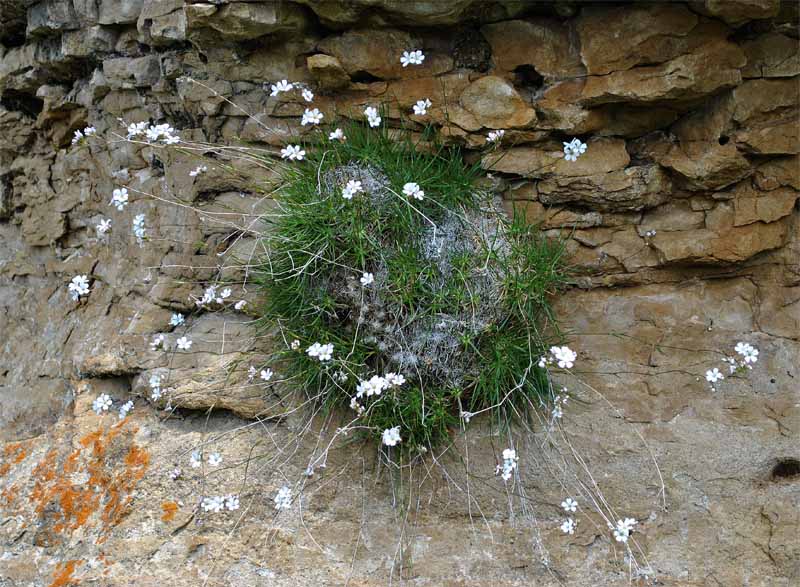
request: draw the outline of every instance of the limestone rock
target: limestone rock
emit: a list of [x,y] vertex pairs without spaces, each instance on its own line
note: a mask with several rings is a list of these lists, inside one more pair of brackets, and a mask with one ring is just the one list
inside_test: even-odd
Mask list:
[[624,169],[630,161],[624,141],[619,139],[602,139],[588,143],[587,152],[575,161],[565,161],[562,148],[545,149],[534,147],[519,147],[486,155],[483,160],[483,165],[486,169],[530,177],[539,178],[554,174],[570,177],[580,177],[612,172]]
[[461,95],[460,100],[461,106],[475,117],[476,122],[482,127],[498,129],[528,126],[537,118],[534,110],[527,106],[513,86],[504,79],[494,76],[485,76],[476,80],[465,89]]
[[755,39],[742,43],[742,48],[747,58],[747,63],[742,72],[743,78],[755,78],[788,77],[800,74],[800,48],[796,39],[779,33],[767,33]]
[[160,61],[157,55],[148,55],[148,56],[132,59],[123,57],[108,59],[103,62],[103,73],[107,81],[112,88],[132,88],[153,86],[161,77]]
[[317,54],[307,57],[306,61],[309,71],[322,88],[334,90],[342,88],[346,86],[350,83],[350,79],[348,75],[337,58],[329,55],[321,54]]
[[672,169],[685,178],[690,189],[718,189],[737,182],[751,173],[750,164],[732,143],[721,145],[715,142],[706,143],[698,142],[693,142],[683,145],[674,145],[665,156],[659,159],[659,163]]
[[99,0],[98,19],[98,23],[104,25],[124,24],[135,23],[139,16],[143,7],[144,0]]
[[705,13],[717,17],[734,26],[738,26],[752,19],[762,19],[777,15],[780,9],[780,0],[705,0],[704,4],[697,3],[695,8],[701,10]]
[[305,28],[308,24],[306,12],[303,8],[291,3],[246,3],[234,2],[217,7],[209,4],[194,4],[186,7],[186,14],[188,33],[189,37],[211,40],[206,29],[210,29],[216,32],[216,36],[237,41],[251,40],[267,35],[295,33]]
[[146,35],[154,45],[164,45],[185,40],[187,31],[187,24],[186,13],[183,8],[184,4],[183,0],[146,0],[137,21],[137,28],[140,34]]
[[35,4],[28,9],[27,18],[27,28],[26,33],[31,36],[42,36],[56,34],[62,31],[78,29],[79,25],[77,16],[71,2],[62,0],[44,0]]
[[552,20],[539,19],[535,20],[514,20],[486,25],[480,30],[491,46],[494,65],[499,69],[508,72],[522,66],[532,66],[537,73],[550,79],[562,79],[579,75],[582,71],[580,58],[570,40],[569,30],[564,25]]
[[[649,64],[660,63],[670,60],[706,41],[707,32],[692,34],[699,21],[698,17],[683,5],[672,3],[650,3],[627,7],[610,8],[605,6],[584,8],[577,22],[577,30],[580,38],[581,56],[589,75],[603,75],[618,71],[623,71],[643,63]],[[720,33],[718,37],[725,38]]]
[[741,81],[740,68],[746,64],[746,57],[738,46],[727,41],[721,40],[706,43],[690,53],[678,56],[662,65],[635,67],[629,70],[613,72],[603,76],[589,76],[581,94],[582,101],[588,104],[619,102],[650,102],[668,100],[688,100],[698,98],[737,84]]

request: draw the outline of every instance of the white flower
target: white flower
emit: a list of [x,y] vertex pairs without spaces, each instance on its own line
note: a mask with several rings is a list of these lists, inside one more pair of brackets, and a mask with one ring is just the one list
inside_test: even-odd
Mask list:
[[185,317],[180,313],[173,313],[170,320],[170,325],[174,327],[176,327],[182,325],[185,321]]
[[103,235],[111,230],[111,219],[101,219],[99,223],[96,226],[96,230],[98,234]]
[[567,498],[561,503],[561,507],[567,512],[575,512],[577,508],[577,502],[571,498]]
[[286,80],[282,80],[275,84],[271,85],[271,96],[277,96],[279,93],[284,92],[291,91],[294,87],[292,83],[290,83]]
[[570,534],[570,535],[574,534],[576,525],[573,519],[569,518],[563,522],[560,528],[565,534]]
[[230,495],[225,496],[224,501],[225,508],[229,511],[234,511],[239,509],[240,505],[239,498],[232,494],[228,494]]
[[759,351],[748,343],[740,342],[735,346],[735,351],[743,357],[745,364],[754,363],[758,360]]
[[421,116],[427,114],[427,109],[431,107],[432,105],[431,101],[427,98],[423,100],[419,100],[414,104],[413,109],[413,114]]
[[128,204],[128,192],[127,188],[122,188],[114,189],[112,193],[112,198],[109,205],[115,206],[119,211],[123,211],[125,206]]
[[403,385],[406,381],[405,377],[401,374],[397,374],[392,372],[388,372],[384,377],[388,385],[392,387],[399,387]]
[[385,378],[377,375],[367,380],[361,381],[357,386],[357,393],[356,397],[361,398],[364,394],[368,397],[375,395],[380,395],[389,385]]
[[493,143],[501,141],[505,133],[505,130],[498,130],[494,131],[490,131],[487,136],[487,143]]
[[714,368],[706,371],[706,380],[712,384],[724,379],[724,377],[721,373],[718,368]]
[[318,358],[318,360],[322,362],[330,360],[332,358],[333,348],[333,344],[326,344],[314,343],[306,351],[309,356],[313,358]]
[[76,302],[81,296],[88,295],[90,291],[88,277],[85,275],[78,275],[72,278],[71,282],[68,286],[68,290],[72,299]]
[[354,397],[351,398],[350,404],[350,408],[357,412],[360,416],[365,410],[363,406],[358,403],[358,398],[354,396]]
[[425,58],[425,56],[421,50],[414,50],[410,51],[404,51],[400,59],[401,64],[404,68],[410,65],[421,65]]
[[170,477],[173,481],[179,479],[182,475],[182,471],[179,467],[175,467],[170,473]]
[[155,401],[159,400],[162,395],[161,384],[161,376],[156,374],[152,374],[149,379],[149,383],[151,390],[151,400]]
[[199,468],[202,466],[202,462],[200,454],[198,451],[193,451],[190,457],[190,464],[192,468]]
[[303,89],[302,92],[302,96],[305,101],[309,102],[313,101],[314,97],[314,95],[312,91],[308,89]]
[[74,130],[74,135],[71,143],[73,146],[77,144],[82,140],[84,139],[84,135],[80,130],[76,130],[75,132]]
[[93,410],[99,415],[106,411],[110,408],[112,404],[112,400],[108,394],[103,393],[96,397],[92,405]]
[[240,311],[244,308],[248,301],[244,300],[240,300],[236,302],[234,306],[235,310]]
[[175,133],[177,132],[171,125],[164,123],[166,124],[154,125],[150,126],[145,132],[145,136],[149,142],[154,142],[162,139],[164,143],[168,145],[178,143],[180,140]]
[[296,160],[302,160],[305,156],[306,152],[298,145],[290,145],[285,148],[281,150],[281,156],[283,159]]
[[248,370],[248,381],[252,381],[255,377],[257,373],[257,370],[254,366],[250,366]]
[[362,286],[367,286],[373,283],[374,283],[374,277],[373,273],[369,272],[364,272],[362,276],[359,280]]
[[577,357],[576,353],[566,346],[552,346],[550,351],[557,363],[559,368],[564,368],[568,369],[572,368]]
[[210,466],[217,466],[221,463],[223,459],[219,453],[211,453],[208,458],[208,462]]
[[291,342],[290,347],[293,350],[297,350],[300,346],[301,344],[299,340],[296,339]]
[[647,238],[651,238],[655,236],[656,236],[657,232],[656,230],[649,230],[647,231],[646,231],[644,236]]
[[363,189],[361,181],[355,180],[349,180],[345,186],[342,191],[342,197],[348,200],[352,199],[354,195],[358,193],[363,191]]
[[382,434],[382,441],[384,445],[389,446],[395,446],[401,441],[400,432],[400,426],[395,426],[395,427],[384,430]]
[[155,335],[153,339],[150,344],[152,350],[157,350],[160,346],[166,348],[165,338],[164,334],[158,333],[160,334]]
[[143,121],[143,122],[129,124],[127,128],[127,138],[130,139],[145,133],[148,127],[148,123]]
[[134,406],[134,402],[129,400],[119,408],[119,419],[124,419],[133,408]]
[[301,124],[304,126],[310,124],[319,124],[324,116],[317,108],[312,109],[306,109],[302,117]]
[[189,176],[191,177],[195,177],[207,171],[207,166],[203,165],[200,165],[193,170],[189,172]]
[[565,159],[569,161],[574,161],[587,150],[587,145],[574,137],[572,141],[563,143]]
[[552,416],[554,419],[558,419],[562,418],[563,414],[563,411],[560,405],[555,405],[552,411]]
[[631,518],[627,518],[623,520],[618,520],[613,532],[616,541],[626,543],[634,526],[638,523],[636,520]]
[[365,109],[364,113],[367,118],[370,127],[375,127],[379,126],[382,120],[375,107],[370,106]]
[[470,423],[469,422],[474,415],[474,413],[466,411],[462,411],[460,415],[463,420],[464,418],[465,423]]
[[424,192],[417,183],[412,182],[404,183],[403,190],[403,194],[409,197],[413,197],[418,200],[422,200],[424,196]]
[[207,288],[204,292],[204,294],[201,299],[196,299],[196,306],[200,307],[206,304],[209,304],[217,299],[216,287],[212,285]]
[[334,140],[338,140],[343,142],[347,139],[343,132],[341,128],[336,128],[334,131],[329,134],[329,140],[333,141]]
[[261,380],[266,381],[270,381],[274,374],[275,373],[269,368],[265,370],[261,370],[260,375]]
[[288,509],[291,507],[292,493],[291,489],[287,486],[283,486],[278,492],[274,499],[275,509],[278,510]]
[[225,501],[223,496],[215,496],[213,497],[206,497],[202,499],[201,505],[204,511],[217,513],[223,510]]
[[145,214],[139,214],[134,217],[133,222],[133,232],[137,239],[137,242],[141,245],[146,235],[145,222]]
[[504,449],[502,455],[503,460],[502,471],[502,479],[507,482],[512,476],[514,469],[516,470],[518,458],[515,449]]
[[176,341],[177,348],[181,350],[189,350],[193,344],[191,340],[184,336],[180,338]]

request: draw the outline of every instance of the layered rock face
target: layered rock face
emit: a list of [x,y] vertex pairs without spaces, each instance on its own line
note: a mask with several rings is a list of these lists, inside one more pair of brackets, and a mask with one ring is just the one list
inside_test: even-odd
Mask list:
[[[222,252],[252,260],[257,241],[235,229],[270,208],[269,199],[222,172],[189,177],[195,158],[120,141],[71,148],[72,132],[91,124],[104,136],[121,132],[120,122],[169,122],[186,138],[272,149],[299,132],[304,103],[298,92],[271,97],[267,85],[283,79],[307,84],[324,116],[363,119],[364,106],[386,104],[390,121],[419,129],[431,122],[483,166],[508,205],[565,242],[575,272],[571,288],[555,297],[556,312],[579,355],[577,370],[600,394],[576,385],[562,424],[616,511],[639,520],[635,537],[658,585],[788,585],[800,584],[800,182],[798,5],[776,0],[705,0],[653,3],[337,0],[257,1],[213,0],[0,0],[0,441],[0,585],[285,585],[382,585],[392,581],[417,585],[615,585],[629,582],[625,550],[616,548],[604,524],[580,518],[575,535],[561,534],[563,479],[548,466],[534,437],[518,448],[531,517],[509,514],[507,488],[494,475],[499,441],[479,419],[457,445],[469,448],[470,473],[446,456],[418,472],[425,482],[411,514],[399,513],[390,473],[370,446],[347,445],[332,450],[326,470],[310,478],[302,508],[276,517],[271,498],[289,475],[302,477],[303,458],[288,459],[280,474],[258,461],[305,423],[299,413],[281,421],[269,419],[290,401],[270,389],[253,391],[234,367],[264,351],[250,315],[195,311],[193,300],[212,279],[246,277],[242,267],[220,269]],[[713,392],[702,375],[741,339],[759,347],[759,361],[745,378],[729,378]],[[153,352],[149,343],[177,311],[187,313],[195,347],[181,356]],[[205,516],[196,507],[202,495],[239,493],[243,507],[233,515]],[[227,468],[188,472],[188,452],[204,443],[222,448]],[[147,403],[151,375],[170,374],[176,416]],[[94,415],[91,402],[99,392],[136,403],[128,419]],[[66,286],[79,273],[91,278],[91,295],[76,304]],[[575,163],[563,160],[561,143],[578,135],[589,148]],[[141,248],[129,228],[132,216],[145,213],[151,239]],[[111,191],[127,185],[132,199],[125,214],[110,210]],[[419,47],[427,56],[422,66],[402,68],[399,54]],[[111,235],[99,239],[94,227],[103,216],[113,219]],[[426,97],[433,103],[426,116],[411,115],[412,104]],[[499,148],[485,149],[486,133],[506,130]],[[246,286],[236,292],[257,304],[257,289]],[[304,455],[319,441],[312,436],[295,451]],[[175,481],[168,474],[177,464],[185,473]]]

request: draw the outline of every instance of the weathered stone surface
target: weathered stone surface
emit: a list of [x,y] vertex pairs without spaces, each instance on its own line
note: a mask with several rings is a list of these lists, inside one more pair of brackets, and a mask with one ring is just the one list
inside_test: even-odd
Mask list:
[[617,102],[648,102],[670,100],[685,100],[698,98],[737,84],[741,81],[740,68],[746,64],[746,57],[737,45],[722,39],[704,44],[692,52],[675,58],[662,65],[635,67],[629,70],[612,72],[607,75],[588,77],[581,95],[582,102],[590,104]]
[[484,76],[469,85],[461,94],[460,103],[463,108],[473,115],[479,126],[498,129],[505,128],[524,127],[535,121],[536,115],[535,111],[526,104],[511,84],[501,78],[494,76]]
[[531,66],[541,75],[551,79],[560,79],[580,75],[583,69],[579,57],[570,39],[569,30],[564,25],[552,20],[538,19],[540,20],[515,20],[496,23],[484,26],[481,31],[491,46],[494,65],[501,70],[509,72],[521,66]]
[[[796,585],[798,476],[774,473],[784,459],[796,458],[800,419],[797,397],[800,357],[800,161],[797,154],[797,6],[784,2],[775,18],[768,0],[678,3],[390,2],[386,0],[249,2],[185,0],[0,2],[0,440],[0,584],[11,587],[78,584],[195,587],[330,585],[613,585],[630,583],[628,560],[571,477],[553,478],[572,448],[583,457],[617,516],[638,519],[631,551],[647,555],[654,585]],[[191,178],[198,154],[99,139],[70,147],[72,132],[91,123],[104,139],[121,130],[120,121],[171,123],[186,140],[233,143],[266,155],[311,132],[298,121],[305,107],[320,107],[328,122],[362,118],[365,105],[383,105],[388,125],[433,125],[489,171],[477,186],[503,196],[505,204],[562,242],[571,267],[569,287],[553,296],[556,315],[579,357],[558,433],[514,431],[511,440],[476,417],[449,450],[413,470],[425,478],[407,510],[396,471],[385,466],[376,446],[349,438],[334,442],[325,465],[306,473],[313,451],[331,441],[339,413],[307,421],[269,354],[274,348],[251,323],[257,312],[197,308],[194,299],[219,278],[253,309],[261,302],[249,265],[261,254],[255,234],[240,229],[276,209],[268,195],[279,166],[243,161],[232,178],[210,157],[207,171]],[[719,358],[740,340],[759,347],[759,360],[745,376],[730,376]],[[493,477],[502,449],[514,442],[521,476],[508,485]],[[299,8],[305,15],[301,29],[272,29],[267,11]],[[231,493],[242,499],[237,512],[205,513],[199,499]],[[267,85],[281,79],[304,83],[316,93],[311,105],[296,91],[270,98]],[[567,492],[580,501],[575,535],[560,531]],[[91,293],[78,303],[70,299],[66,286],[75,275],[89,275]],[[577,136],[589,145],[576,162],[563,160],[562,142]],[[291,510],[276,514],[273,497],[284,484],[297,496]],[[427,54],[424,66],[401,67],[399,55],[417,47]],[[125,211],[109,207],[110,191],[124,185],[131,193]],[[149,238],[140,247],[130,230],[136,214],[144,214]],[[97,416],[90,404],[102,392],[116,400],[109,414]],[[275,366],[273,381],[249,380],[248,368]],[[434,103],[426,116],[409,118],[412,104],[427,96]],[[150,375],[163,374],[164,397],[151,401]],[[720,366],[726,378],[714,393],[703,375]],[[486,132],[495,125],[507,131],[499,145],[486,145]],[[95,227],[104,217],[112,220],[112,232],[100,238]],[[155,334],[164,332],[169,350],[151,349]],[[190,352],[174,349],[183,334],[194,342]],[[130,399],[135,409],[121,421],[116,410]],[[188,316],[184,326],[168,325],[176,310]],[[207,463],[212,451],[225,457],[220,467]],[[202,452],[200,468],[188,461],[194,450]],[[572,445],[557,445],[563,431]]]
[[606,7],[586,7],[577,21],[577,29],[580,39],[581,57],[589,75],[603,75],[616,71],[624,71],[642,63],[651,64],[668,61],[707,40],[698,35],[691,34],[699,22],[699,18],[684,5],[671,3],[653,3],[629,7],[610,8]]
[[239,41],[250,40],[272,34],[285,34],[299,31],[306,27],[308,22],[305,10],[301,7],[291,3],[245,3],[235,2],[218,7],[208,4],[199,4],[187,6],[185,11],[189,37],[204,39],[208,36],[204,29],[212,29],[219,37]]
[[747,63],[742,72],[743,78],[757,78],[786,77],[800,75],[800,48],[796,39],[777,33],[767,33],[753,40],[742,43],[742,48],[747,58]]

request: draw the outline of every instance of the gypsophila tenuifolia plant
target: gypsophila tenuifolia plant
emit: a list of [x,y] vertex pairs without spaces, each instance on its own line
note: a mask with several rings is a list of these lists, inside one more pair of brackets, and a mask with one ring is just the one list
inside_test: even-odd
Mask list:
[[[367,124],[317,133],[310,142],[286,146],[281,154],[287,162],[276,198],[278,213],[270,217],[262,238],[266,254],[258,277],[263,287],[263,326],[279,332],[289,378],[322,403],[350,410],[353,428],[368,432],[386,447],[398,447],[401,455],[419,454],[447,438],[463,413],[491,412],[495,423],[505,425],[532,405],[542,405],[548,390],[546,373],[537,362],[548,347],[546,332],[557,333],[548,301],[564,280],[561,243],[551,241],[519,217],[508,218],[496,195],[478,188],[479,168],[465,163],[459,150],[441,146],[431,130],[414,139],[409,132],[388,130],[377,106],[364,109]],[[307,109],[303,122],[319,123],[316,111]],[[300,340],[298,349],[287,341]]]

